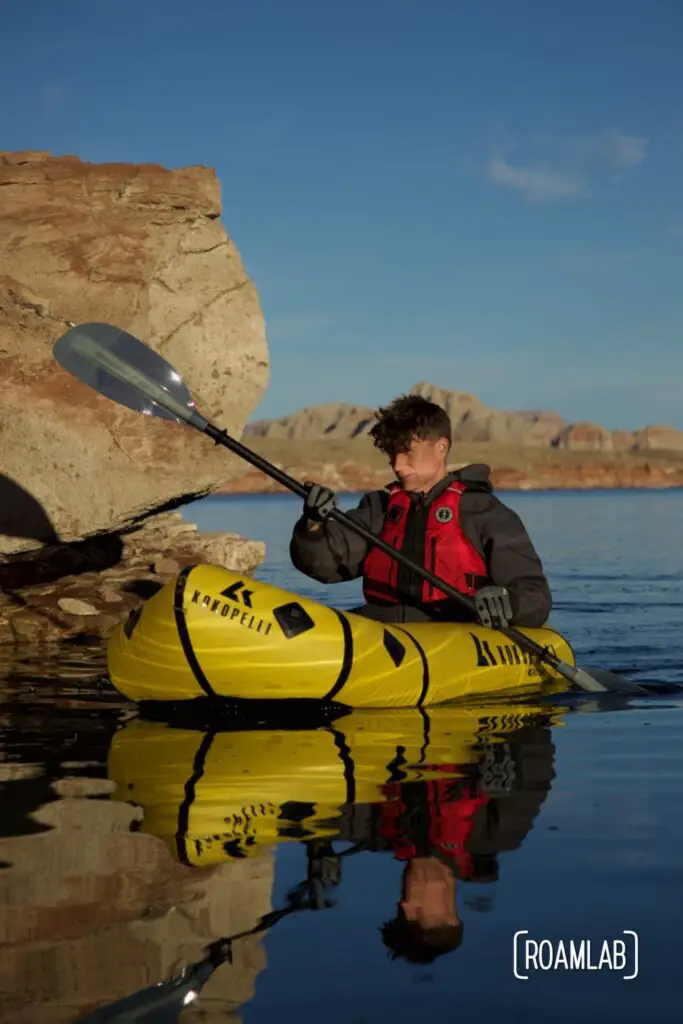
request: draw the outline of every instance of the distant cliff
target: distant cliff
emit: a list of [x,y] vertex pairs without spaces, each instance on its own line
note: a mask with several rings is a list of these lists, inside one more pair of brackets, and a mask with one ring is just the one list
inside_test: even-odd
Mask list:
[[[410,388],[410,393],[420,394],[445,408],[452,420],[454,441],[526,448],[547,448],[583,452],[629,452],[658,451],[683,452],[683,431],[666,426],[648,425],[632,431],[610,430],[598,424],[579,421],[567,421],[557,412],[539,410],[502,411],[490,408],[470,393],[444,389],[423,381]],[[244,431],[244,438],[255,437],[285,439],[300,441],[318,439],[350,440],[365,437],[374,423],[375,412],[374,408],[348,403],[330,403],[305,407],[283,418],[248,421]]]
[[[432,399],[448,411],[453,425],[452,469],[469,462],[484,462],[492,467],[492,480],[498,489],[577,489],[654,487],[659,488],[683,487],[683,432],[667,426],[647,425],[632,431],[610,430],[600,424],[566,420],[558,413],[546,410],[503,411],[490,408],[470,393],[439,388],[427,382],[419,382],[409,391]],[[280,419],[248,421],[243,434],[246,444],[297,479],[314,479],[340,491],[354,492],[385,485],[392,476],[387,460],[373,445],[368,434],[375,420],[374,408],[347,403],[308,406]],[[269,477],[246,466],[243,474],[221,489],[222,493],[282,491]]]

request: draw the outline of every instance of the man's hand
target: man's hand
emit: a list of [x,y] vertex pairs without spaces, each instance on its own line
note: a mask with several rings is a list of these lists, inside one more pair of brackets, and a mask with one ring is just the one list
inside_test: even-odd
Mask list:
[[483,626],[498,629],[507,627],[513,614],[508,591],[504,587],[494,586],[486,586],[477,591],[475,598],[475,607],[479,621]]
[[304,502],[304,515],[308,521],[318,525],[322,523],[336,506],[337,502],[336,495],[328,488],[322,485],[305,481],[305,485],[309,487],[309,492]]

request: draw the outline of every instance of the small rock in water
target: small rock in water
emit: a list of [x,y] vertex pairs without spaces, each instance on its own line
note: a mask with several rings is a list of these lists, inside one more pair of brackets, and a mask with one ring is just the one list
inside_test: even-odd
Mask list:
[[25,609],[13,615],[10,621],[12,631],[15,637],[24,640],[40,639],[45,631],[45,621],[43,616],[33,612],[29,609]]
[[62,611],[69,614],[78,615],[98,615],[97,609],[91,604],[76,598],[63,597],[59,599],[57,603]]
[[175,560],[167,557],[161,557],[154,560],[154,568],[156,572],[161,575],[174,575],[179,571],[180,567],[179,563]]

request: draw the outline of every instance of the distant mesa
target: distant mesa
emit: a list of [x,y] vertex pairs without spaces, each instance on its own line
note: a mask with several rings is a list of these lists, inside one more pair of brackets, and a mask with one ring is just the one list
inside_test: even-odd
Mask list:
[[[536,448],[550,448],[580,452],[613,452],[666,451],[683,452],[683,431],[668,426],[652,425],[633,431],[611,430],[599,424],[582,421],[568,422],[557,412],[545,410],[529,410],[507,411],[490,408],[474,395],[466,392],[441,388],[422,380],[411,387],[408,392],[421,395],[444,407],[452,420],[454,441],[464,443],[488,443],[502,446]],[[253,420],[245,425],[244,436],[297,440],[351,440],[368,435],[375,420],[375,408],[349,403],[327,403],[307,406],[282,418]]]

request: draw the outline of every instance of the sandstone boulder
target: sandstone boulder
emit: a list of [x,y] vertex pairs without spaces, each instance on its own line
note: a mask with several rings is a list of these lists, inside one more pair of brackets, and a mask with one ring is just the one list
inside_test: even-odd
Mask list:
[[78,540],[99,531],[113,531],[170,502],[220,487],[244,470],[244,464],[191,429],[141,416],[100,396],[66,374],[52,359],[52,345],[71,323],[102,320],[126,328],[170,360],[184,377],[203,413],[239,437],[250,413],[260,400],[269,376],[264,322],[257,292],[220,220],[219,184],[212,170],[197,166],[171,171],[155,165],[90,164],[73,157],[33,153],[0,153],[0,373],[3,401],[0,423],[0,554],[33,548],[40,544]]

